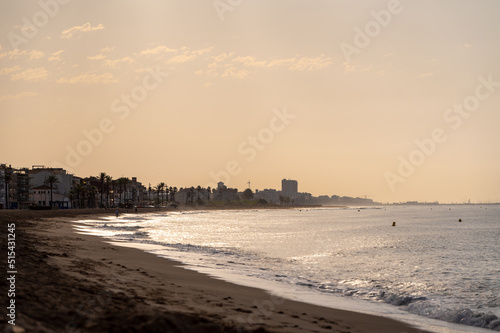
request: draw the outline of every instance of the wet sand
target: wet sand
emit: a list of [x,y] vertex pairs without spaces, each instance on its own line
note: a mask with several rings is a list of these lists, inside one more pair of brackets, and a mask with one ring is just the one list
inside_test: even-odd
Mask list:
[[[16,234],[16,330],[30,332],[254,332],[314,332],[425,333],[402,323],[391,319],[324,307],[278,298],[262,290],[231,284],[182,267],[180,263],[155,256],[136,249],[108,244],[104,238],[76,233],[73,227],[78,219],[95,218],[99,215],[113,215],[113,211],[95,210],[62,210],[58,211],[0,211],[2,262],[7,258],[7,224],[15,222]],[[3,314],[0,320],[0,332],[12,332],[14,327],[7,323],[8,318]],[[0,283],[2,300],[8,288],[5,276]]]

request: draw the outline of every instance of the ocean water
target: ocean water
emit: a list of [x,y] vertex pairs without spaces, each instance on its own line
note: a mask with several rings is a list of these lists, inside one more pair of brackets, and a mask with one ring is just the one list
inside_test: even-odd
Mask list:
[[230,281],[271,290],[283,296],[319,304],[394,317],[439,332],[477,332],[500,331],[500,205],[440,205],[436,206],[403,206],[242,211],[205,211],[126,215],[99,220],[81,221],[87,225],[79,231],[89,232],[183,262],[190,268]]

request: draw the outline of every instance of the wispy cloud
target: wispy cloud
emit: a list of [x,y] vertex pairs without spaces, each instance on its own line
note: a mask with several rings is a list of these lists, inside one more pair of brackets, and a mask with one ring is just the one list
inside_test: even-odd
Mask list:
[[102,30],[105,28],[102,24],[96,25],[98,26],[93,26],[88,22],[80,26],[75,26],[62,32],[61,34],[61,38],[66,39],[72,38],[75,35],[80,36],[81,31],[82,32],[90,32],[95,31]]
[[107,59],[105,63],[106,66],[114,69],[118,68],[120,65],[121,64],[129,64],[134,63],[134,59],[133,59],[130,57],[127,56],[119,59]]
[[277,67],[282,67],[282,66],[286,67],[290,67],[296,60],[296,58],[282,58],[280,59],[272,59],[272,60],[268,62],[267,66],[268,68]]
[[244,70],[242,69],[240,70],[235,67],[231,67],[231,68],[226,69],[222,75],[222,77],[226,78],[229,77],[234,77],[239,79],[243,79],[247,77],[250,73],[250,71]]
[[25,97],[31,97],[40,95],[39,93],[29,92],[24,92],[14,95],[10,95],[0,96],[0,101],[12,100],[16,100],[21,99]]
[[333,63],[332,62],[331,58],[326,58],[323,56],[319,57],[313,58],[306,57],[303,57],[299,59],[290,66],[289,69],[293,71],[313,71],[322,69],[331,65]]
[[171,58],[167,60],[167,64],[180,64],[188,62],[194,60],[197,56],[194,54],[185,54],[187,53],[179,55],[178,55]]
[[259,61],[254,58],[256,57],[248,56],[241,56],[233,59],[232,58],[232,62],[245,64],[243,65],[250,67],[265,67],[267,63],[267,61]]
[[222,62],[226,60],[228,58],[233,56],[235,54],[232,52],[230,53],[222,53],[216,56],[214,56],[212,57],[215,62]]
[[19,80],[23,80],[29,82],[36,82],[43,81],[47,80],[48,76],[48,72],[44,67],[40,67],[38,68],[28,69],[23,71],[19,73],[15,73],[11,75],[11,80],[15,81]]
[[154,48],[149,48],[144,50],[139,53],[139,55],[156,55],[160,53],[176,53],[177,51],[176,49],[168,48],[168,47],[164,45],[161,45]]
[[0,75],[5,75],[21,70],[22,68],[21,66],[17,65],[18,66],[11,67],[7,67],[0,69]]
[[50,61],[60,61],[62,60],[61,55],[64,51],[65,50],[59,50],[59,51],[52,53],[48,59]]
[[57,80],[57,83],[62,84],[105,84],[118,82],[118,80],[110,73],[97,74],[93,73],[83,73],[83,74],[69,78],[61,78]]
[[434,75],[434,72],[427,72],[429,73],[424,73],[417,76],[420,78],[429,77]]
[[115,49],[115,47],[104,47],[106,48],[101,49],[99,54],[98,54],[94,56],[88,56],[87,59],[90,60],[102,60],[107,58],[107,55],[105,54],[109,53]]
[[14,60],[23,57],[28,58],[25,60],[37,60],[43,58],[45,55],[45,53],[41,51],[33,50],[29,51],[25,50],[13,49],[15,50],[7,51],[9,52],[0,53],[0,59],[5,57],[8,56],[9,60]]

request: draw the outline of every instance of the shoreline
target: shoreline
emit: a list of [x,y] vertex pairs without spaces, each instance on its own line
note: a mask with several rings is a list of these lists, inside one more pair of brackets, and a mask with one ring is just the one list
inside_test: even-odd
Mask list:
[[[0,212],[2,228],[8,223],[16,223],[18,275],[16,295],[16,328],[22,327],[30,332],[106,332],[110,331],[191,332],[391,332],[423,333],[425,332],[393,319],[318,306],[276,297],[262,290],[229,283],[183,267],[181,263],[128,247],[115,246],[98,236],[79,234],[73,228],[77,221],[90,217],[114,215],[113,211],[95,210],[31,212]],[[9,329],[9,325],[3,317],[0,323],[2,331]],[[2,253],[5,243],[2,239]],[[2,281],[1,288],[7,287]]]

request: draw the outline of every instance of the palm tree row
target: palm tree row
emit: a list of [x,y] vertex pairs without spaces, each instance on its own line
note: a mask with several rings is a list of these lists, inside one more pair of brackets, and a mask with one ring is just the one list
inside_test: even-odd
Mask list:
[[149,198],[151,191],[156,195],[155,205],[159,206],[163,206],[164,205],[164,201],[170,202],[175,200],[175,195],[178,191],[177,187],[168,187],[164,182],[160,182],[153,188],[149,187],[148,191],[149,193],[148,198]]

